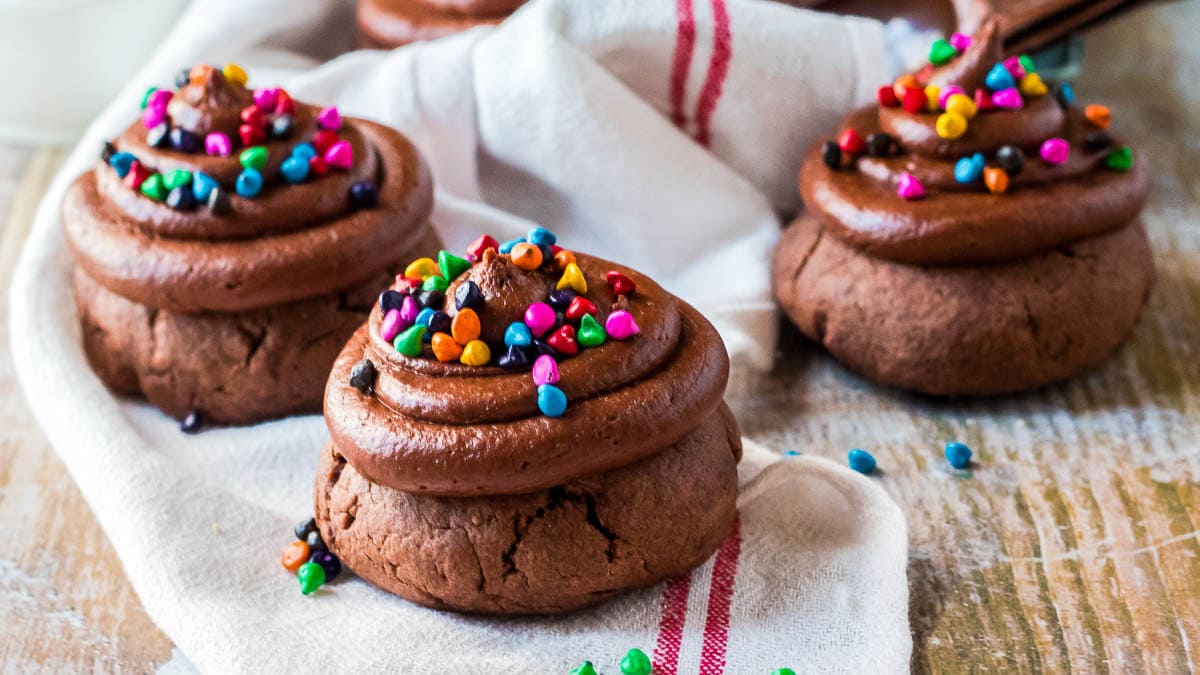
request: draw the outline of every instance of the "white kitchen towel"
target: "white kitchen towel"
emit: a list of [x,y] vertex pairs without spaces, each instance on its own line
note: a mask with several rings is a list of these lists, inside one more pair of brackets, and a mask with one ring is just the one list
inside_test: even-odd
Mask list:
[[905,523],[894,503],[867,479],[817,459],[787,459],[753,447],[746,456],[739,527],[713,559],[690,576],[571,616],[554,619],[495,620],[423,610],[348,577],[304,598],[277,560],[293,524],[311,512],[311,483],[326,429],[318,415],[182,436],[173,422],[145,405],[112,397],[90,371],[82,353],[69,283],[70,259],[60,233],[57,208],[68,182],[94,162],[99,143],[134,119],[141,90],[196,62],[240,61],[251,72],[251,85],[282,83],[298,97],[390,124],[411,135],[428,159],[438,186],[435,225],[455,250],[485,230],[506,237],[539,223],[557,231],[572,247],[626,262],[697,305],[719,327],[739,372],[771,363],[776,318],[769,302],[767,260],[778,226],[776,211],[795,207],[795,172],[805,146],[834,130],[838,118],[885,77],[882,30],[878,24],[811,13],[757,0],[535,0],[503,25],[392,52],[357,52],[316,67],[313,56],[347,38],[346,4],[332,0],[197,0],[158,50],[72,152],[39,211],[12,288],[12,342],[19,376],[35,414],[104,527],[151,617],[204,671],[337,671],[561,673],[588,657],[609,674],[629,646],[652,652],[661,673],[764,673],[782,665],[809,672],[896,672],[909,664]]

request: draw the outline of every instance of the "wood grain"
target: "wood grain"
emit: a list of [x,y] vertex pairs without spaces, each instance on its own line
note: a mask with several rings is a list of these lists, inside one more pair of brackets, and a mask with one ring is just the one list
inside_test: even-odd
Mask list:
[[172,644],[150,621],[124,574],[118,558],[69,475],[38,430],[15,381],[7,326],[9,281],[37,203],[61,159],[61,152],[0,147],[0,287],[5,291],[0,298],[0,542],[0,670],[4,672],[150,672],[170,657]]

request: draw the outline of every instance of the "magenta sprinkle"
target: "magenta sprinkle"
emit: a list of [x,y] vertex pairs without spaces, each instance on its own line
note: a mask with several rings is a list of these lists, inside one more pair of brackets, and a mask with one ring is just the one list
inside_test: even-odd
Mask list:
[[1008,88],[997,91],[992,94],[992,103],[996,108],[1015,110],[1023,107],[1023,99],[1017,89],[1013,88]]
[[970,47],[972,41],[970,36],[955,31],[949,38],[949,42],[956,50],[960,52],[964,51]]
[[1061,138],[1052,138],[1045,141],[1040,148],[1040,157],[1047,163],[1053,165],[1058,165],[1066,162],[1069,156],[1070,148],[1069,142]]
[[897,188],[897,194],[902,198],[906,200],[916,200],[925,197],[925,190],[921,182],[911,173],[905,172],[900,176]]
[[336,107],[329,107],[321,110],[318,114],[316,119],[319,126],[324,129],[332,131],[337,131],[341,129],[342,121],[339,111]]
[[624,340],[635,335],[640,333],[640,328],[630,313],[622,310],[618,310],[611,313],[606,320],[605,325],[605,330],[610,338],[617,340]]
[[254,90],[253,95],[253,99],[256,106],[261,110],[265,112],[269,112],[274,110],[279,98],[279,88],[264,88]]
[[152,129],[162,123],[166,120],[166,110],[165,106],[152,107],[148,105],[142,112],[141,121],[146,130]]
[[1004,60],[1003,64],[1006,70],[1011,74],[1014,79],[1018,81],[1026,75],[1024,68],[1020,62],[1018,57],[1014,56],[1010,56]]
[[232,152],[232,142],[228,135],[222,132],[210,132],[205,138],[205,153],[211,156],[229,156]]
[[325,153],[324,158],[326,162],[329,166],[341,169],[350,169],[353,165],[353,149],[351,145],[348,141],[341,140],[333,144]]
[[557,363],[553,357],[547,354],[543,354],[536,359],[532,368],[532,375],[535,385],[540,386],[546,384],[554,384],[559,381],[560,377]]
[[414,324],[421,308],[419,303],[411,296],[405,296],[399,309],[402,320],[408,325]]
[[532,333],[536,337],[541,337],[553,326],[557,319],[554,310],[547,303],[538,302],[530,305],[527,309],[524,316],[524,321]]
[[380,332],[380,337],[389,343],[393,341],[399,333],[407,327],[401,315],[400,310],[392,309],[386,313],[381,323]]

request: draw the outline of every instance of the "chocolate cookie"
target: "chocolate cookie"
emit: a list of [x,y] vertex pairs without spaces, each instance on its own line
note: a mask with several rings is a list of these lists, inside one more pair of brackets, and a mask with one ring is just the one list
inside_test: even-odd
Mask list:
[[1153,262],[1142,224],[1136,222],[1108,233],[1067,244],[1037,255],[990,266],[916,266],[863,255],[832,235],[810,214],[798,218],[785,232],[773,260],[773,287],[782,308],[804,333],[857,373],[886,384],[933,394],[994,394],[1027,389],[1062,380],[1105,359],[1126,339],[1153,283]]
[[360,0],[357,13],[360,41],[363,47],[389,49],[413,42],[434,39],[482,25],[493,25],[499,23],[523,4],[526,0]]
[[[696,311],[635,270],[557,247],[554,235],[539,227],[524,240],[502,244],[482,239],[469,250],[470,264],[444,251],[437,262],[416,260],[392,290],[392,310],[376,309],[337,358],[326,389],[325,414],[332,441],[316,483],[317,519],[328,546],[350,569],[387,590],[430,606],[485,613],[548,613],[566,611],[685,572],[715,551],[734,518],[740,440],[736,423],[722,399],[730,365],[716,330]],[[419,289],[445,284],[444,298]]]
[[417,495],[370,483],[331,448],[322,455],[316,485],[316,513],[325,542],[354,572],[377,586],[417,603],[442,609],[497,614],[555,614],[598,603],[621,592],[684,574],[704,561],[716,549],[732,525],[737,493],[735,448],[726,428],[727,413],[714,417],[662,452],[614,471],[582,477],[565,484],[527,494],[478,497],[441,497]]
[[972,38],[960,35],[932,46],[930,66],[879,89],[878,104],[850,113],[837,140],[820,143],[809,151],[798,182],[807,210],[783,236],[774,253],[773,286],[778,301],[800,329],[856,371],[885,383],[932,394],[990,394],[1028,389],[1066,378],[1104,359],[1129,335],[1152,284],[1153,265],[1143,228],[1137,218],[1150,186],[1148,165],[1109,132],[1109,111],[1102,106],[1077,107],[1069,86],[1043,83],[1028,58],[1002,58],[999,24],[992,20]]
[[75,291],[85,350],[98,374],[116,392],[142,395],[172,416],[183,417],[195,409],[211,423],[249,423],[289,414],[319,411],[324,380],[340,346],[368,314],[377,288],[388,281],[398,260],[441,246],[427,219],[432,208],[432,184],[419,153],[402,135],[385,127],[294,101],[281,89],[246,89],[240,69],[201,66],[181,75],[176,88],[148,91],[141,119],[107,145],[98,166],[72,183],[62,205],[63,230],[76,262]]

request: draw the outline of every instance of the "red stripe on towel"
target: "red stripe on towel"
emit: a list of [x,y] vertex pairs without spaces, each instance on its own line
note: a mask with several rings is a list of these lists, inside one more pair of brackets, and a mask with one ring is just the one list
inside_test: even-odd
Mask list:
[[677,33],[669,85],[669,92],[672,122],[681,128],[685,122],[683,108],[686,91],[686,83],[690,68],[696,40],[696,27],[693,9],[693,0],[676,0]]
[[711,0],[714,23],[714,37],[713,48],[705,83],[698,100],[696,116],[697,126],[696,141],[707,147],[711,141],[710,122],[721,95],[727,74],[732,52],[732,41],[729,16],[725,0]]
[[677,675],[680,652],[687,611],[687,603],[690,587],[690,573],[689,575],[668,581],[662,596],[662,610],[657,641],[653,655],[654,671],[656,675]]
[[713,568],[704,633],[699,673],[703,675],[722,675],[725,669],[730,619],[730,608],[735,582],[741,545],[740,528],[740,519],[735,519],[732,530],[717,552]]

